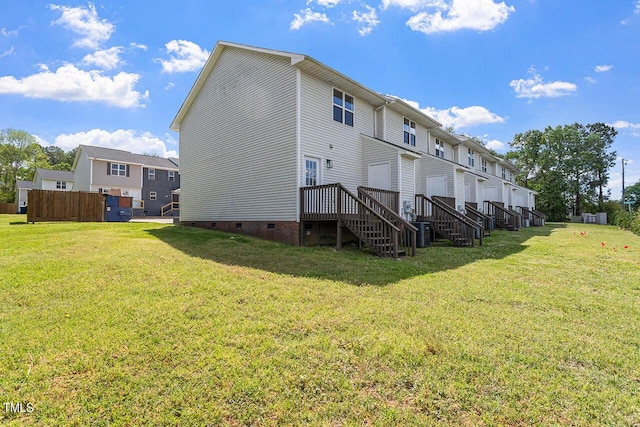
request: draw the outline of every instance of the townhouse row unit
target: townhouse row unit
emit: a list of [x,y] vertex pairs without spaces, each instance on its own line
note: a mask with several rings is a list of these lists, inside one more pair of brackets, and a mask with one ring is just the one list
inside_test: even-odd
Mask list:
[[[220,41],[216,45],[170,126],[179,133],[182,190],[180,220],[183,224],[246,233],[295,244],[319,243],[328,236],[340,245],[343,230],[371,246],[379,246],[378,254],[388,254],[393,243],[400,244],[412,220],[432,220],[432,226],[438,226],[436,211],[447,211],[447,218],[478,223],[481,219],[534,211],[536,192],[515,184],[515,167],[472,139],[446,132],[440,123],[401,99],[380,94],[308,56]],[[479,215],[471,218],[470,211]]]
[[37,168],[33,181],[18,181],[16,191],[17,204],[19,212],[27,209],[27,194],[31,188],[61,191],[79,191],[107,193],[113,192],[133,198],[134,216],[171,216],[179,214],[179,201],[180,183],[179,162],[177,158],[165,158],[154,156],[137,154],[122,150],[86,145],[79,145],[71,171],[60,171]]

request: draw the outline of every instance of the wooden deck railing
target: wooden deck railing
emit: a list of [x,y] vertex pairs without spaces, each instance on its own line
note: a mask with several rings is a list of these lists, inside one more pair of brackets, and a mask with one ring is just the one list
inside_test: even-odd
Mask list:
[[465,206],[466,211],[466,216],[470,218],[474,221],[482,223],[484,230],[484,235],[485,237],[490,235],[491,228],[491,218],[478,210],[476,209],[477,204],[472,204],[466,201]]
[[432,228],[443,237],[451,241],[457,246],[475,246],[476,230],[480,230],[477,235],[482,245],[484,232],[482,225],[474,222],[452,208],[445,202],[427,197],[421,194],[415,195],[416,214],[418,221],[429,221]]
[[170,202],[166,204],[161,207],[161,216],[165,216],[167,214],[179,209],[179,202]]
[[529,219],[531,226],[543,226],[545,223],[545,216],[544,214],[533,209],[521,206],[517,206],[517,210],[522,214],[523,218]]
[[381,203],[386,206],[391,210],[396,213],[400,211],[400,193],[396,191],[386,190],[376,188],[361,186],[358,187],[358,191],[362,190],[368,193],[369,196],[372,197]]
[[396,193],[397,197],[391,197],[387,198],[393,203],[395,199],[395,205],[398,205],[397,200],[399,200],[399,193],[393,192],[387,192],[383,190],[372,189],[368,187],[358,187],[358,198],[364,202],[369,207],[378,213],[390,222],[400,229],[400,237],[399,244],[401,250],[405,250],[413,256],[415,256],[416,250],[416,238],[417,228],[400,216],[389,206],[380,201],[377,196],[381,194],[393,195],[392,193]]
[[504,204],[500,202],[485,201],[485,211],[489,216],[494,218],[496,226],[497,227],[512,231],[516,231],[522,226],[521,221],[522,218],[520,214],[510,209],[504,207]]
[[398,258],[399,254],[400,234],[400,229],[393,224],[340,184],[338,183],[316,186],[304,187],[300,188],[300,211],[301,220],[338,220],[337,233],[337,248],[341,249],[341,226],[343,225],[353,233],[380,256]]

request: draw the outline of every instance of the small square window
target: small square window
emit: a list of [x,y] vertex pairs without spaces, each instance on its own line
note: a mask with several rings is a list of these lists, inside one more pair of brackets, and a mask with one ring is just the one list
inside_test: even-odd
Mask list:
[[153,191],[152,190],[149,194],[150,201],[151,200],[156,200],[157,198],[157,192]]

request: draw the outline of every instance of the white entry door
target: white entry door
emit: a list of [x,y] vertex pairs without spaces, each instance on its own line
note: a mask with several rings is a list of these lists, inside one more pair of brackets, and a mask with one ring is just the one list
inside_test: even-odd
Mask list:
[[321,180],[320,159],[311,157],[304,156],[304,179],[303,186],[312,186],[321,185]]
[[372,164],[368,165],[368,187],[387,190],[390,190],[390,163],[382,163],[380,164]]

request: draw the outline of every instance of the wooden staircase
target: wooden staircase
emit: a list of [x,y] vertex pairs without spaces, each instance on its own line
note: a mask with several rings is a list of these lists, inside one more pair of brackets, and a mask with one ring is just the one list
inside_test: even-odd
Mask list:
[[526,207],[518,206],[517,209],[521,214],[525,218],[529,219],[531,226],[545,226],[546,218],[544,214],[535,210]]
[[476,232],[477,230],[480,245],[482,244],[484,235],[484,227],[480,224],[474,221],[457,211],[442,200],[435,197],[431,198],[424,195],[416,195],[415,200],[417,221],[428,221],[430,227],[441,237],[451,241],[456,246],[465,246],[470,247],[475,246]]
[[161,216],[171,215],[172,216],[174,212],[180,211],[179,210],[179,202],[169,202],[161,207]]
[[494,218],[496,227],[499,228],[511,231],[518,231],[522,226],[522,216],[516,211],[506,208],[503,203],[499,202],[485,201],[485,211],[489,216]]
[[341,249],[342,239],[342,226],[346,227],[350,231],[363,243],[381,257],[388,257],[397,258],[402,255],[410,254],[415,255],[416,234],[417,229],[408,223],[402,223],[402,219],[389,208],[370,194],[363,188],[361,193],[362,199],[352,193],[340,183],[316,186],[302,187],[300,191],[300,214],[302,230],[304,221],[337,221],[337,249]]
[[491,218],[478,210],[475,205],[469,202],[465,202],[466,216],[476,222],[482,223],[484,232],[484,237],[490,236],[492,226],[491,222]]

